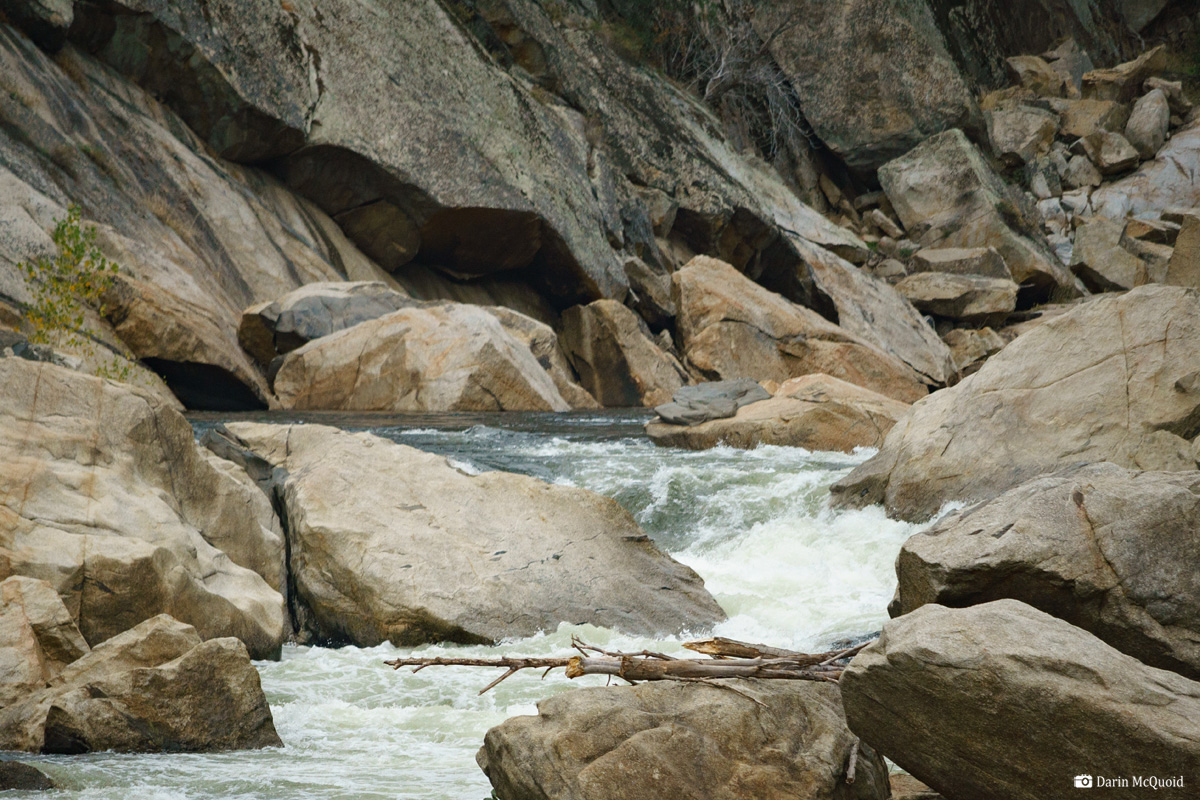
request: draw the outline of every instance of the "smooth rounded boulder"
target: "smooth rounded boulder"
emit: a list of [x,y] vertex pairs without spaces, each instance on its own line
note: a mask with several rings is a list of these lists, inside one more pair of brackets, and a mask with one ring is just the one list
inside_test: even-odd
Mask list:
[[931,603],[959,607],[1005,598],[1017,599],[1090,631],[1114,647],[1151,665],[1200,680],[1200,521],[1200,472],[1138,472],[1103,463],[1038,477],[986,503],[952,514],[906,541],[897,559],[898,591],[890,610],[894,617]]
[[853,784],[845,780],[856,739],[846,727],[837,686],[804,681],[719,680],[708,685],[653,681],[632,687],[590,688],[562,693],[538,704],[538,716],[517,716],[488,731],[477,759],[499,796],[508,800],[656,800],[661,797],[691,800],[781,800],[800,797],[827,800],[881,800],[889,796],[887,768],[882,758],[866,746],[859,753]]
[[548,484],[529,477],[500,472],[468,474],[442,458],[366,433],[350,433],[326,426],[231,423],[224,430],[232,442],[273,466],[270,489],[283,512],[289,534],[291,573],[301,631],[312,640],[374,646],[386,641],[405,647],[432,641],[488,643],[554,629],[562,622],[595,624],[642,636],[707,628],[726,617],[694,571],[663,554],[616,501],[581,489]]
[[[848,725],[866,743],[945,797],[978,800],[1065,800],[1081,797],[1075,776],[1122,778],[1131,782],[1119,791],[1181,800],[1194,797],[1196,776],[1200,774],[1200,684],[1174,673],[1156,669],[1114,649],[1082,629],[1011,599],[962,609],[928,605],[885,624],[881,637],[855,657],[840,680]],[[1132,787],[1136,777],[1158,779],[1156,790]]]
[[948,501],[983,501],[1036,476],[1080,463],[1108,461],[1130,468],[1175,471],[1197,469],[1191,440],[1200,434],[1200,296],[1195,291],[1165,286],[1144,286],[1123,295],[1098,297],[1035,327],[990,358],[973,376],[914,405],[910,413],[889,433],[879,453],[833,486],[835,504],[858,507],[882,502],[891,516],[909,520],[929,519]]

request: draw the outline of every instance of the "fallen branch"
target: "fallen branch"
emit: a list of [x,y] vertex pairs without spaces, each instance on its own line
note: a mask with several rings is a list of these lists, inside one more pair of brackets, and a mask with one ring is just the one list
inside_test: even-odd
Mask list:
[[[504,673],[481,690],[482,695],[519,671],[530,669],[544,670],[543,679],[552,669],[563,668],[569,680],[591,674],[622,678],[630,683],[664,680],[706,682],[726,678],[754,678],[837,682],[843,669],[834,663],[859,651],[865,644],[841,651],[817,654],[806,654],[721,639],[711,639],[684,645],[690,649],[717,656],[704,659],[682,659],[651,651],[627,653],[609,651],[575,640],[571,642],[580,655],[547,658],[502,657],[496,658],[403,658],[384,662],[393,668],[414,667],[416,672],[431,666],[469,666],[505,669]],[[733,653],[752,654],[748,657],[735,657]]]

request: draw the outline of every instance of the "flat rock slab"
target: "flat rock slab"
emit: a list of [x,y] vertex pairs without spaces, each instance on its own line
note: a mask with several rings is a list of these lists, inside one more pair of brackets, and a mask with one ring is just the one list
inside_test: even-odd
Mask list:
[[936,272],[920,272],[902,279],[896,286],[897,290],[919,310],[944,318],[979,325],[999,325],[1015,310],[1018,290],[1017,284],[1010,280],[979,276]]
[[686,800],[719,800],[817,798],[833,800],[881,800],[888,796],[887,765],[867,746],[859,756],[853,785],[844,781],[854,739],[845,725],[838,688],[832,684],[796,681],[721,680],[705,685],[658,682],[629,687],[587,688],[560,694],[538,704],[538,716],[517,716],[488,731],[477,759],[499,796],[509,800],[657,800],[665,797]]
[[386,640],[405,647],[431,641],[490,642],[554,629],[561,623],[589,623],[644,636],[707,628],[725,616],[693,571],[662,553],[617,502],[590,492],[502,472],[469,475],[443,458],[364,433],[352,434],[324,426],[239,423],[226,426],[229,437],[274,467],[273,488],[289,534],[292,575],[304,627],[314,639],[374,646]]
[[748,449],[761,445],[773,445],[802,447],[812,450],[851,452],[857,447],[879,447],[886,434],[909,409],[907,404],[822,374],[815,374],[786,381],[771,398],[741,406],[733,417],[717,419],[691,426],[652,421],[646,425],[647,434],[655,444],[697,450],[723,445]]
[[757,382],[747,378],[724,381],[717,381],[682,387],[674,393],[671,402],[657,406],[654,410],[662,421],[670,425],[697,425],[715,419],[731,417],[743,406],[768,399],[773,396]]
[[928,397],[889,433],[879,453],[832,487],[837,504],[859,506],[883,502],[889,514],[911,520],[930,518],[948,501],[983,501],[1038,475],[1080,463],[1110,461],[1129,468],[1181,471],[1197,469],[1191,442],[1200,432],[1200,299],[1194,291],[1175,287],[1143,286],[1121,296],[1104,296],[1084,303],[1017,338],[962,383]]
[[[849,727],[870,745],[945,797],[981,800],[1067,800],[1081,796],[1073,777],[1083,775],[1127,778],[1131,786],[1118,792],[1179,799],[1195,797],[1194,781],[1200,773],[1200,683],[1146,665],[1114,649],[1082,629],[1011,599],[963,609],[929,605],[885,624],[882,636],[851,661],[840,682]],[[1184,780],[1184,788],[1134,789],[1134,776]]]
[[895,617],[930,603],[959,607],[1004,598],[1017,599],[1094,633],[1110,645],[1150,665],[1200,679],[1200,544],[1193,532],[1200,529],[1200,472],[1138,472],[1103,463],[1037,478],[976,507],[953,514],[906,541],[896,562],[900,588],[890,610]]

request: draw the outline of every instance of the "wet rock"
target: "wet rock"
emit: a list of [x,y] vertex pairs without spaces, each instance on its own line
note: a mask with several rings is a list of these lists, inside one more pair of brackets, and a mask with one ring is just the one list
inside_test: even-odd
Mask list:
[[1153,161],[1146,162],[1133,174],[1099,188],[1092,196],[1092,204],[1097,214],[1116,219],[1161,213],[1164,209],[1200,207],[1200,186],[1194,177],[1200,169],[1200,120],[1175,131],[1168,142]]
[[913,272],[934,272],[963,275],[974,275],[998,279],[1011,280],[1011,274],[1001,255],[993,248],[925,248],[915,253],[909,265]]
[[1200,289],[1200,214],[1189,214],[1184,217],[1163,282],[1172,285]]
[[1125,130],[1125,137],[1143,159],[1153,159],[1166,142],[1171,114],[1166,95],[1161,89],[1155,89],[1142,97],[1135,103]]
[[925,395],[927,390],[909,367],[808,309],[792,303],[749,280],[726,263],[699,256],[673,275],[673,296],[679,309],[678,330],[686,363],[704,377],[721,380],[741,378],[782,381],[819,371],[909,403]]
[[1122,222],[1101,217],[1093,217],[1082,222],[1076,230],[1071,269],[1092,292],[1124,291],[1147,282],[1146,264],[1140,259],[1120,246],[1124,226]]
[[54,781],[39,770],[29,765],[12,761],[1,761],[0,766],[0,791],[50,791],[58,788]]
[[654,444],[696,450],[708,449],[720,445],[748,449],[763,445],[802,447],[810,450],[852,452],[856,447],[879,447],[886,434],[909,409],[906,404],[825,375],[815,374],[785,381],[771,398],[743,405],[731,416],[692,425],[672,424],[664,419],[647,422],[646,432]]
[[[868,172],[904,153],[934,133],[947,128],[983,129],[968,85],[948,52],[932,13],[922,4],[884,8],[865,0],[838,0],[835,4],[818,0],[788,0],[770,5],[755,15],[753,23],[797,94],[805,116],[819,138],[854,170]],[[872,48],[860,47],[862,41],[872,41]]]
[[283,408],[356,410],[431,411],[568,410],[569,406],[530,350],[505,329],[495,316],[476,306],[446,304],[404,309],[311,342],[285,356],[273,386]]
[[735,380],[711,382],[682,387],[674,393],[671,402],[657,406],[654,410],[661,420],[670,425],[696,425],[716,419],[731,417],[743,406],[771,398],[771,394],[758,383],[752,380],[744,378]]
[[[201,455],[188,421],[160,399],[141,390],[50,365],[9,358],[0,360],[0,548],[5,553],[0,576],[18,575],[47,580],[61,596],[87,642],[94,645],[156,614],[167,613],[194,624],[204,638],[238,636],[257,659],[275,656],[286,634],[283,596],[252,568],[278,559],[280,544],[248,510],[250,489],[210,465]],[[229,554],[217,548],[228,541],[240,543]]]
[[68,665],[87,653],[89,649],[70,614],[52,586],[44,581],[12,575],[0,583],[0,699],[0,708],[11,704],[25,695],[42,688]]
[[600,300],[588,305],[569,308],[563,315],[562,344],[584,387],[605,407],[649,407],[668,402],[673,394],[688,381],[687,373],[675,358],[661,349],[637,315],[624,305],[612,300]]
[[212,752],[282,746],[256,671],[242,642],[229,637],[202,641],[196,629],[160,614],[100,644],[63,671],[51,685],[0,711],[0,745],[3,749],[69,754],[104,751],[129,752]]
[[910,276],[897,283],[896,289],[919,310],[936,316],[972,324],[985,325],[999,325],[1015,310],[1018,286],[1011,280],[935,272],[922,272]]
[[[1046,297],[1056,290],[1070,295],[1077,292],[1073,280],[1044,243],[1039,243],[1025,233],[1025,226],[1004,182],[988,167],[979,153],[961,131],[951,130],[931,138],[904,156],[879,168],[879,179],[906,228],[911,232],[920,227],[929,232],[919,239],[923,247],[993,247],[1002,255],[1016,283],[1030,284],[1031,290]],[[1027,226],[1032,235],[1036,235],[1031,224]]]
[[637,800],[666,797],[729,800],[751,796],[768,800],[799,797],[835,798],[839,800],[880,800],[888,796],[887,769],[881,757],[866,747],[858,758],[854,784],[844,782],[854,738],[846,728],[836,685],[798,681],[730,681],[715,685],[693,685],[667,682],[645,683],[635,687],[588,688],[557,695],[538,704],[538,716],[517,716],[490,730],[476,758],[500,798],[556,800],[604,800],[619,796]]
[[890,515],[909,520],[930,518],[946,501],[982,501],[1035,476],[1081,462],[1109,461],[1128,468],[1175,470],[1190,469],[1190,440],[1200,433],[1200,395],[1191,390],[1190,376],[1200,370],[1200,300],[1194,292],[1175,287],[1143,286],[1123,295],[1093,299],[1026,332],[993,357],[970,379],[932,395],[891,431],[879,453],[833,487],[837,503],[858,506],[884,502]]
[[1082,145],[1088,157],[1103,176],[1112,175],[1127,171],[1137,166],[1139,162],[1139,155],[1130,142],[1121,134],[1104,131],[1097,131],[1082,139]]
[[890,610],[895,617],[930,603],[960,608],[1003,598],[1017,599],[1095,634],[1109,644],[1151,666],[1178,672],[1192,679],[1200,678],[1200,584],[1200,548],[1188,532],[1200,521],[1200,472],[1136,472],[1104,463],[1039,477],[988,502],[952,515],[906,541],[896,562],[900,588]]
[[312,425],[287,426],[238,423],[225,426],[232,440],[272,465],[271,487],[289,532],[291,571],[303,633],[317,641],[373,646],[387,640],[404,647],[437,640],[479,644],[554,629],[561,623],[592,624],[646,636],[708,627],[725,617],[694,572],[663,554],[615,501],[589,492],[501,472],[468,475],[444,459],[373,436]]
[[[882,637],[855,658],[840,680],[850,729],[911,774],[945,796],[991,800],[1035,800],[1073,796],[1076,774],[1190,776],[1200,768],[1200,685],[1179,675],[1149,667],[1105,644],[1090,633],[1011,599],[963,609],[930,605],[885,624]],[[1159,789],[1164,796],[1183,798],[1190,789]]]
[[1084,98],[1089,99],[1110,100],[1120,102],[1130,102],[1140,94],[1144,81],[1166,69],[1168,63],[1167,50],[1164,45],[1160,45],[1144,53],[1134,60],[1109,69],[1098,69],[1084,75],[1082,81],[1082,93]]

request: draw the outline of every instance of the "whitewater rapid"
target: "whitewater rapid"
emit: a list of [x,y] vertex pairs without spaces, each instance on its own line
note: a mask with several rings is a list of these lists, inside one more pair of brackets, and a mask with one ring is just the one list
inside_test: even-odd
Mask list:
[[[880,508],[835,513],[826,509],[827,487],[871,454],[846,455],[767,446],[748,452],[724,448],[696,453],[656,448],[637,434],[638,418],[594,415],[539,426],[536,420],[513,431],[480,424],[463,431],[397,427],[369,428],[398,442],[444,454],[468,470],[504,469],[609,495],[628,508],[659,546],[697,571],[730,617],[714,634],[813,652],[879,630],[895,587],[894,560],[902,542],[918,528],[887,519]],[[52,796],[93,800],[418,800],[487,800],[491,788],[473,759],[487,729],[514,715],[535,713],[537,700],[583,685],[604,685],[603,677],[567,681],[559,672],[542,681],[533,674],[519,674],[482,697],[476,693],[495,676],[481,670],[447,668],[394,672],[381,662],[405,653],[485,656],[568,654],[572,635],[609,649],[680,651],[679,642],[635,638],[592,626],[562,626],[559,630],[507,642],[498,648],[431,646],[410,650],[385,645],[370,649],[285,647],[282,661],[257,663],[284,749],[209,755],[115,755],[22,758],[49,773],[66,788]]]

